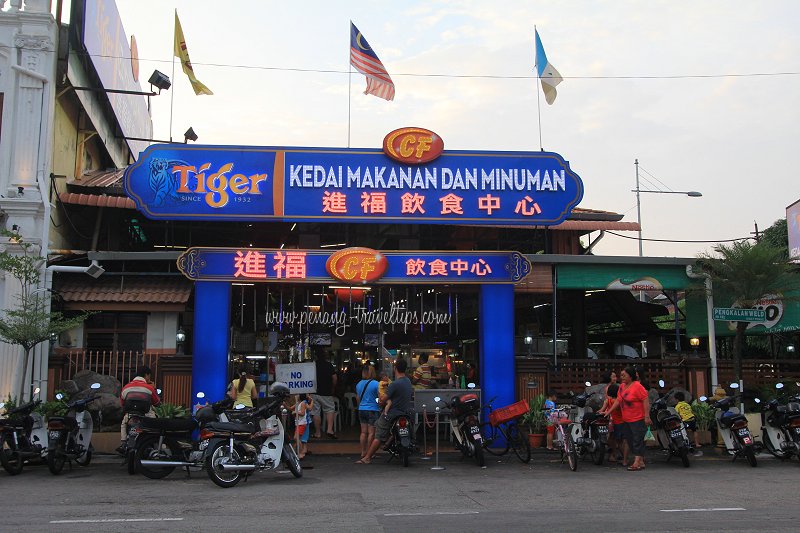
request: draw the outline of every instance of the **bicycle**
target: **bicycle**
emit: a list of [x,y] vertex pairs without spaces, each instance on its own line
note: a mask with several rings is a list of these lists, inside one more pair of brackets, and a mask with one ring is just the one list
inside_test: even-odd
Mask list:
[[577,448],[573,440],[571,428],[574,423],[569,418],[568,408],[557,408],[549,411],[550,419],[554,419],[555,431],[553,442],[554,445],[558,444],[561,456],[560,459],[562,464],[566,456],[571,471],[576,471],[578,466],[578,457]]
[[483,448],[492,455],[501,456],[508,453],[509,449],[513,449],[516,456],[524,463],[529,463],[531,458],[531,449],[527,438],[520,429],[517,420],[528,411],[527,403],[523,400],[512,405],[494,410],[492,405],[496,397],[482,408],[488,411],[488,422],[481,423],[481,432],[483,443]]

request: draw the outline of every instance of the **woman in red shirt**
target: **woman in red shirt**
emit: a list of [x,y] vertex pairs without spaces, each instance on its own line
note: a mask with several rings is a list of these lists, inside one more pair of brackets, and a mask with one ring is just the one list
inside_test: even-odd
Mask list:
[[644,457],[645,447],[644,442],[647,426],[651,424],[649,413],[650,407],[648,393],[642,385],[635,379],[636,375],[634,368],[629,366],[621,372],[620,377],[622,385],[619,390],[617,399],[608,411],[613,414],[615,410],[620,409],[622,418],[621,431],[628,443],[630,449],[634,455],[634,463],[627,469],[631,471],[637,471],[645,468]]

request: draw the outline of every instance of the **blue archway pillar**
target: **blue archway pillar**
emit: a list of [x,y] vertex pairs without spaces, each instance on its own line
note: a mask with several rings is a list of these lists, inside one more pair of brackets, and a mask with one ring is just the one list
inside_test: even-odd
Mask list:
[[479,303],[479,348],[482,401],[487,402],[495,397],[494,408],[501,407],[515,402],[514,315],[514,286],[510,284],[500,284],[496,285],[481,285]]
[[231,288],[229,282],[196,281],[195,287],[194,324],[192,372],[192,403],[196,403],[196,394],[200,391],[204,392],[209,402],[214,402],[223,398],[226,391],[228,372],[228,357],[230,322]]

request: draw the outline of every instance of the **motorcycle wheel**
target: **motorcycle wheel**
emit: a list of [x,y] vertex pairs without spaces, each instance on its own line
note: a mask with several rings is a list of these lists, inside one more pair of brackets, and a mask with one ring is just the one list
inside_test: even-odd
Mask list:
[[500,436],[498,428],[493,426],[489,422],[484,422],[481,426],[481,432],[483,443],[483,448],[491,454],[497,456],[503,455],[509,451],[509,443],[505,438],[505,447],[498,447],[498,437]]
[[680,456],[682,464],[685,467],[690,467],[690,461],[689,459],[688,448],[684,447],[681,447],[679,451]]
[[592,452],[592,460],[595,465],[602,465],[604,460],[606,451],[606,446],[604,442],[598,441],[594,452]]
[[751,467],[757,467],[757,460],[752,446],[747,446],[744,451],[744,454],[748,462]]
[[48,468],[53,475],[58,475],[62,472],[66,459],[64,455],[57,450],[49,450],[47,453],[47,462]]
[[90,444],[85,453],[75,459],[77,464],[84,467],[89,465],[91,461],[93,452],[93,448],[91,444]]
[[217,485],[223,488],[235,487],[245,474],[241,471],[223,471],[220,465],[228,462],[230,454],[235,462],[241,461],[238,452],[234,449],[231,451],[228,443],[224,441],[219,441],[208,454],[206,460],[206,470],[210,479]]
[[134,475],[137,469],[136,466],[135,453],[135,449],[127,450],[126,459],[126,465],[129,475]]
[[473,449],[473,453],[477,466],[481,467],[485,466],[485,461],[482,444],[473,440],[472,436],[470,436],[470,445]]
[[165,439],[159,449],[159,437],[156,435],[146,437],[137,443],[135,455],[135,468],[146,477],[153,479],[161,479],[167,476],[174,471],[175,466],[166,466],[160,467],[146,466],[141,464],[141,459],[154,459],[156,456],[161,457],[167,453],[170,459],[178,457],[180,450],[179,446],[171,439]]
[[529,463],[531,458],[531,452],[529,440],[526,437],[520,430],[518,425],[514,423],[515,424],[510,424],[508,429],[509,443],[519,460],[524,463]]
[[566,443],[568,463],[571,471],[577,471],[578,465],[578,457],[576,447],[571,435],[567,434],[566,437],[567,443]]
[[0,462],[5,470],[11,475],[19,475],[22,471],[24,462],[20,453],[11,447],[11,441],[7,441],[7,435],[0,435]]
[[302,468],[300,464],[299,459],[293,448],[287,443],[283,445],[282,455],[282,459],[294,477],[298,478],[302,477]]

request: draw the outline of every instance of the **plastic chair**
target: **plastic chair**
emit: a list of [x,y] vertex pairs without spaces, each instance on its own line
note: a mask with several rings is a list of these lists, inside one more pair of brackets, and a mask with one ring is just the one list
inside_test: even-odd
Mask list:
[[333,397],[334,403],[334,433],[339,433],[341,425],[341,406],[340,401],[338,397]]
[[358,421],[358,404],[357,397],[356,393],[348,392],[344,394],[345,409],[347,414],[348,423],[352,426],[357,425]]

